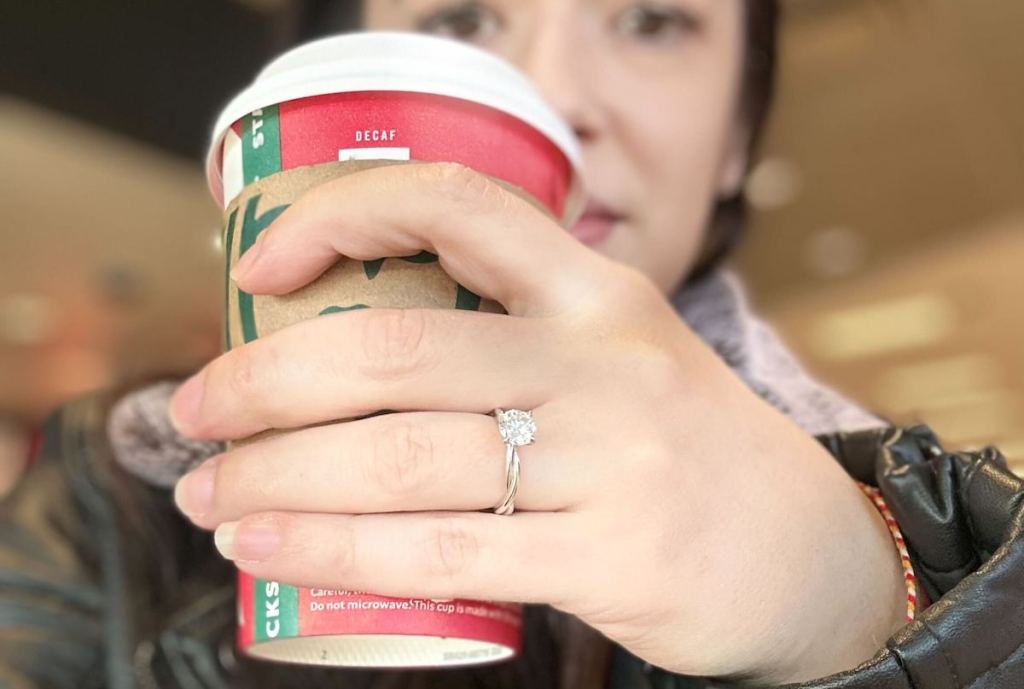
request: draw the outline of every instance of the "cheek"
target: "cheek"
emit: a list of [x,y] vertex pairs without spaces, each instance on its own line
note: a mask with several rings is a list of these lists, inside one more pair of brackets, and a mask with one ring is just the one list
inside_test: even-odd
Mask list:
[[725,136],[721,119],[707,109],[703,111],[680,104],[660,108],[650,105],[642,111],[630,113],[630,121],[623,121],[620,140],[623,151],[627,157],[634,182],[632,186],[637,200],[636,209],[638,261],[663,289],[670,290],[693,264],[703,241],[717,196],[719,173],[721,168]]
[[[672,233],[679,244],[699,243],[704,234],[711,211],[717,200],[727,162],[731,153],[736,119],[736,92],[739,80],[738,36],[717,33],[682,56],[642,65],[623,59],[601,66],[617,80],[618,96],[605,102],[615,103],[615,139],[643,186],[638,190],[646,200],[646,216],[657,226],[650,228],[653,233]],[[720,24],[732,31],[737,20]]]
[[732,93],[726,88],[728,80],[705,79],[688,79],[676,88],[665,88],[665,84],[637,84],[645,93],[636,93],[628,102],[638,105],[620,110],[619,131],[627,151],[648,177],[648,183],[672,192],[664,200],[680,202],[685,198],[688,207],[696,200],[702,200],[706,206],[713,202],[729,145],[734,114]]
[[707,136],[694,136],[683,123],[658,143],[651,141],[642,172],[646,179],[645,185],[651,194],[650,204],[655,217],[673,219],[693,233],[703,231],[703,220],[715,200],[720,159],[719,150]]

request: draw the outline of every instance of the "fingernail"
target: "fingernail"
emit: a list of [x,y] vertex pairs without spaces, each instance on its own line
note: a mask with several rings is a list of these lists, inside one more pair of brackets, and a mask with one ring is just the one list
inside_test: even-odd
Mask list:
[[175,487],[174,496],[175,501],[181,511],[192,518],[201,517],[212,510],[215,486],[216,466],[219,460],[219,455],[206,461],[197,468],[180,479]]
[[177,431],[183,435],[187,435],[187,431],[197,425],[200,417],[200,409],[205,388],[204,379],[205,369],[191,377],[177,389],[172,398],[169,408],[170,421]]
[[244,277],[250,272],[257,261],[259,255],[262,250],[267,231],[263,230],[258,236],[255,242],[239,259],[239,260],[230,272],[231,279],[236,282]]
[[277,524],[272,522],[250,522],[242,525],[238,522],[225,522],[215,530],[214,539],[216,547],[225,558],[245,562],[257,562],[265,560],[272,556],[279,550],[281,543],[281,532]]
[[234,559],[234,545],[235,535],[237,528],[237,522],[227,522],[218,526],[214,533],[214,542],[216,547],[223,557],[227,559]]

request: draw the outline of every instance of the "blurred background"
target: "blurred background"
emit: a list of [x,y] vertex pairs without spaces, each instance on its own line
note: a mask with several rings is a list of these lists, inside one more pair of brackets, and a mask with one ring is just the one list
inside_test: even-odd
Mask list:
[[[1024,270],[1024,41],[1024,2],[1013,0],[787,0],[781,92],[763,159],[746,192],[757,211],[756,223],[737,261],[756,303],[813,371],[861,402],[901,423],[927,421],[953,448],[995,444],[1024,472]],[[292,44],[311,9],[299,0],[120,0],[59,2],[7,3],[0,27],[0,236],[0,494],[24,464],[33,430],[48,411],[68,397],[133,376],[192,370],[219,352],[220,280],[219,214],[208,196],[199,163],[216,110],[269,58]]]

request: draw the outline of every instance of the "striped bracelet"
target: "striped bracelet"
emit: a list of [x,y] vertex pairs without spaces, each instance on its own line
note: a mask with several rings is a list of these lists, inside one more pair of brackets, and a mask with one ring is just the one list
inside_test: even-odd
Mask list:
[[908,591],[907,601],[906,622],[909,623],[913,621],[918,608],[918,595],[916,578],[911,560],[901,531],[879,490],[871,486],[858,482],[861,489],[871,500],[883,517],[896,545],[900,558],[904,575],[904,580]]

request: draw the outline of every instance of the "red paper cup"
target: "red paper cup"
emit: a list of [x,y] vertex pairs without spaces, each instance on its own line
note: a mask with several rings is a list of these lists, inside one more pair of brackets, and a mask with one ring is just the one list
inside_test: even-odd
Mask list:
[[[226,271],[253,244],[257,236],[302,192],[330,178],[376,165],[434,161],[459,162],[495,178],[548,212],[568,228],[583,208],[578,147],[571,131],[545,104],[524,76],[495,56],[454,41],[405,33],[362,33],[329,38],[302,46],[275,60],[226,107],[217,124],[206,167],[212,195],[225,210]],[[306,589],[238,574],[238,647],[250,656],[277,661],[355,667],[446,667],[494,662],[514,657],[521,648],[521,606],[509,603],[383,597],[366,591]],[[301,320],[363,308],[452,308],[488,311],[488,303],[445,276],[434,255],[363,262],[345,259],[308,288],[282,298],[248,295],[225,279],[225,349],[237,347]]]

